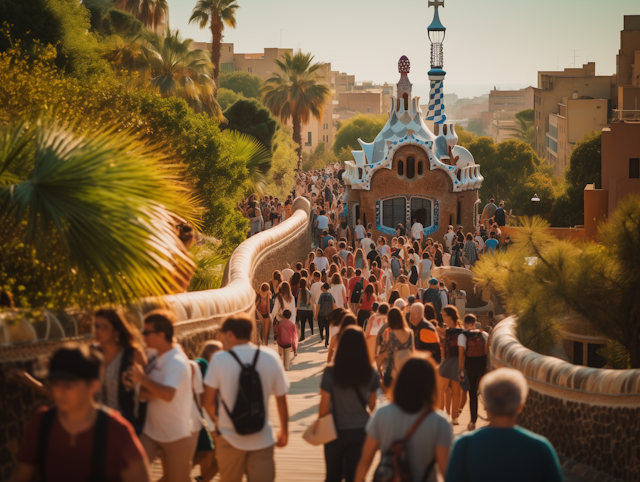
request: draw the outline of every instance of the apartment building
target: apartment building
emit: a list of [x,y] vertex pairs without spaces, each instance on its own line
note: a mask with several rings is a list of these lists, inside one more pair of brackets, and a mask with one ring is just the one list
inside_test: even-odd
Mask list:
[[640,108],[640,15],[624,16],[624,28],[621,32],[621,47],[616,58],[617,98],[616,112],[614,117],[621,118],[631,118],[635,117],[634,111],[637,112]]
[[[615,90],[615,76],[595,76],[596,69],[595,62],[590,62],[579,68],[570,68],[558,72],[550,71],[538,72],[538,87],[534,89],[534,113],[535,139],[535,150],[540,157],[546,157],[554,168],[555,174],[560,177],[567,164],[559,166],[557,152],[557,133],[559,110],[565,98],[573,100],[587,100],[598,99],[607,101],[607,107],[604,115],[605,123],[611,108],[612,94]],[[596,113],[598,104],[602,110],[602,103],[574,103],[575,113],[580,111],[579,105],[595,109],[593,113],[594,120],[587,122],[582,131],[579,127],[581,123],[576,120],[570,136],[568,130],[566,140],[568,146],[572,139],[580,139],[587,132],[601,126],[593,127],[604,118]]]

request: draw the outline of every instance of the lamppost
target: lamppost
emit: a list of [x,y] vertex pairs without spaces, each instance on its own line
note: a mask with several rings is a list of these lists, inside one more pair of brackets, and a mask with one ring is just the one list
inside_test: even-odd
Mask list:
[[537,207],[537,203],[540,202],[540,198],[538,197],[537,192],[531,199],[531,201],[535,203],[534,206],[534,216],[536,215]]

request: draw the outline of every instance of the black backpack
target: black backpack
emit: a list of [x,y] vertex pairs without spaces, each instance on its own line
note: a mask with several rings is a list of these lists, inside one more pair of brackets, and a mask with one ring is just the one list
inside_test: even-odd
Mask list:
[[240,364],[241,368],[238,385],[238,391],[235,404],[232,413],[223,400],[222,403],[238,434],[243,435],[248,435],[261,431],[264,427],[266,419],[262,386],[260,376],[255,368],[259,357],[260,349],[258,348],[254,357],[252,364],[243,364],[236,354],[231,349],[228,353]]
[[363,291],[364,278],[362,276],[361,279],[355,284],[354,289],[352,293],[351,299],[351,303],[359,303],[362,295]]
[[[107,429],[110,416],[107,409],[101,407],[98,411],[98,415],[94,426],[93,449],[91,459],[91,480],[97,482],[106,481],[105,472],[105,460],[107,445]],[[51,429],[57,413],[57,409],[53,408],[46,411],[43,415],[39,429],[39,435],[37,443],[37,447],[36,464],[41,482],[47,481],[45,468],[46,454],[49,443]]]

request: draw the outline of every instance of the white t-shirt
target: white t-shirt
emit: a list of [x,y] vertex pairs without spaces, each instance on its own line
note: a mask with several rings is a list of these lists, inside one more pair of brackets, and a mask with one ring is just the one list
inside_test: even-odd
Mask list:
[[364,228],[362,225],[356,225],[355,229],[356,235],[356,239],[360,239],[365,237],[365,233]]
[[[265,426],[261,431],[248,435],[240,435],[236,432],[223,404],[232,412],[236,401],[239,377],[241,370],[239,363],[227,351],[220,351],[214,354],[204,380],[205,385],[217,390],[220,403],[218,430],[231,445],[239,450],[250,451],[260,450],[274,445],[276,439],[269,416],[269,402],[271,395],[278,397],[286,395],[289,390],[289,382],[286,376],[281,359],[274,350],[267,348],[262,348],[256,365],[256,369],[260,377],[263,393],[266,418]],[[257,346],[251,343],[234,346],[233,351],[244,364],[249,364],[253,362]]]
[[448,294],[446,290],[443,289],[439,291],[439,292],[441,299],[441,307],[444,308],[448,303]]
[[346,299],[346,290],[344,284],[341,283],[336,285],[331,285],[329,292],[331,293],[335,300],[336,308],[345,308],[343,294]]
[[444,236],[445,243],[445,247],[449,247],[449,249],[452,245],[454,237],[456,236],[454,232],[452,231],[448,231]]
[[193,426],[191,407],[194,403],[193,399],[191,367],[188,359],[180,348],[174,348],[159,356],[148,370],[148,375],[154,382],[177,389],[173,398],[170,402],[158,399],[149,400],[143,433],[156,442],[171,442],[191,436],[198,429]]
[[319,300],[319,298],[322,293],[322,289],[323,283],[319,281],[312,284],[310,289],[314,303],[317,304]]
[[[201,373],[200,367],[196,361],[190,359],[190,363],[193,372],[193,376],[192,380],[193,386],[192,386],[194,394],[200,395],[204,392],[202,372]],[[193,399],[192,404],[191,416],[193,427],[195,428],[194,432],[199,432],[202,426],[201,419],[202,416],[194,400]],[[211,429],[210,425],[208,429]]]
[[478,242],[479,248],[481,250],[485,249],[484,248],[484,241],[481,236],[477,236],[473,239]]
[[285,310],[291,311],[291,318],[289,319],[296,320],[296,303],[295,296],[292,296],[289,302],[283,299],[283,303],[281,307],[279,296],[276,295],[273,309],[271,313],[271,319],[274,320],[277,318],[281,320],[283,318],[283,314]]
[[430,273],[432,265],[432,261],[429,259],[423,259],[421,260],[422,266],[422,273]]
[[375,249],[375,242],[371,239],[367,237],[361,240],[361,245],[364,251],[365,255],[365,257],[369,254],[372,249]]
[[315,257],[314,261],[316,265],[316,269],[321,272],[327,269],[328,265],[328,261],[326,257],[322,256],[323,257]]
[[418,240],[420,240],[421,234],[422,233],[423,233],[424,228],[422,224],[418,222],[417,222],[412,226],[411,231],[413,239]]
[[329,218],[325,215],[321,215],[317,217],[317,229],[323,230],[328,228],[329,222]]
[[289,282],[290,278],[293,276],[294,272],[293,270],[289,268],[286,268],[282,270],[283,281],[288,282]]
[[[462,334],[460,334],[458,338],[458,346],[463,348],[466,349],[467,343],[467,339],[466,335]],[[482,330],[482,335],[486,343],[488,340],[488,333],[483,331]]]

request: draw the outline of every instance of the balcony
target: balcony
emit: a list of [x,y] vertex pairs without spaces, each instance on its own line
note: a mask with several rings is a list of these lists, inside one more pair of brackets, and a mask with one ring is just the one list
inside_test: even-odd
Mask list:
[[640,122],[640,110],[613,110],[612,119],[613,122],[633,121]]

